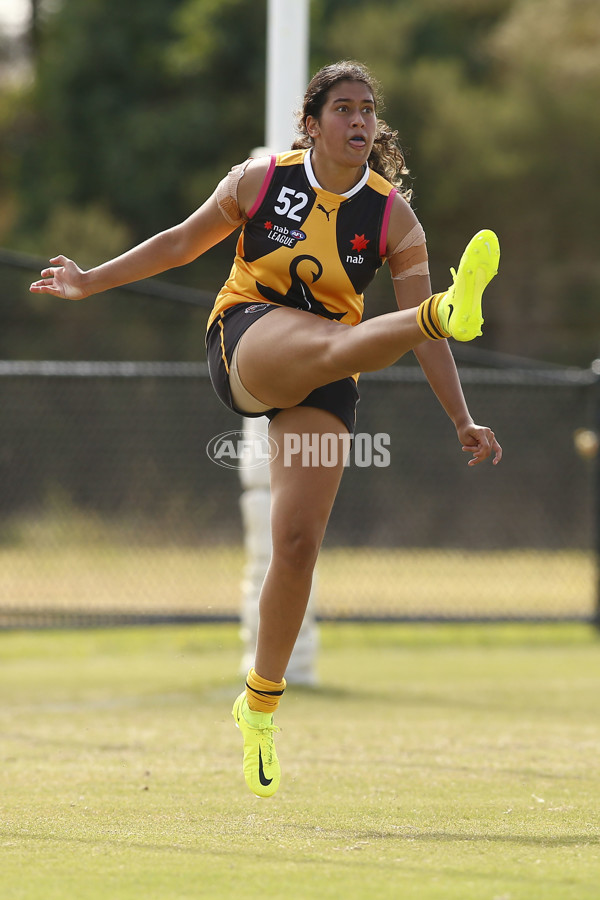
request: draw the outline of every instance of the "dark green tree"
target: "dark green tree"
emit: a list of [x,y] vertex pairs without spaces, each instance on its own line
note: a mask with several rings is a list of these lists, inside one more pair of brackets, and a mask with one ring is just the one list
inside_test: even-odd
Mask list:
[[[139,239],[189,213],[204,197],[208,186],[203,173],[222,168],[262,140],[263,104],[255,101],[264,94],[264,14],[240,0],[198,5],[161,0],[64,0],[57,12],[48,17],[43,27],[34,98],[36,111],[35,124],[20,173],[26,225],[30,230],[46,220],[58,203],[83,207],[101,203]],[[198,22],[194,18],[195,6],[203,12]]]

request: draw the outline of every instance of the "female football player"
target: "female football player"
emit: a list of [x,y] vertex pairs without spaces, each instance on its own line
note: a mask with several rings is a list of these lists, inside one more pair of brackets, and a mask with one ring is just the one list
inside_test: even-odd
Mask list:
[[[234,703],[233,716],[244,738],[243,770],[249,788],[259,796],[271,796],[279,786],[280,768],[275,750],[273,714],[285,689],[284,673],[305,613],[314,568],[341,477],[358,400],[357,373],[382,369],[413,349],[432,388],[455,427],[459,441],[473,467],[491,456],[496,465],[503,454],[491,428],[475,424],[469,413],[446,338],[467,341],[481,334],[481,295],[498,268],[499,248],[495,234],[483,230],[469,242],[449,290],[432,296],[428,271],[425,235],[401,186],[405,163],[395,135],[377,115],[381,102],[378,86],[366,68],[354,61],[326,66],[310,81],[299,118],[299,139],[290,152],[245,161],[231,170],[208,200],[185,221],[158,234],[116,258],[85,272],[65,256],[54,257],[30,290],[76,300],[189,263],[241,226],[233,268],[210,314],[206,339],[211,378],[219,399],[240,415],[270,417],[270,436],[281,448],[289,435],[308,436],[318,447],[321,434],[338,441],[337,465],[331,465],[331,443],[325,463],[311,456],[278,454],[270,463],[272,558],[261,593],[257,652],[244,689]],[[384,261],[388,263],[399,310],[362,322],[364,291]]]

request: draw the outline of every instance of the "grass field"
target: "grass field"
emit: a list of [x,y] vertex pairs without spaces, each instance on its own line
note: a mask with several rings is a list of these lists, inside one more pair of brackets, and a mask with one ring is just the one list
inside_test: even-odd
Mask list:
[[241,741],[230,715],[231,702],[240,688],[238,630],[232,626],[0,634],[1,900],[181,900],[185,898],[303,900],[314,898],[442,900],[596,900],[600,893],[599,747],[600,642],[594,630],[582,625],[524,626],[331,626],[323,626],[319,666],[322,686],[313,691],[289,688],[278,716],[282,785],[276,797],[262,802],[247,792],[241,772]]

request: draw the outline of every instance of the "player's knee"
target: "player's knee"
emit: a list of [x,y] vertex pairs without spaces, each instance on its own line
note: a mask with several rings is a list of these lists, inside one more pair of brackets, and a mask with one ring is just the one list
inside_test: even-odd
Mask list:
[[310,571],[314,568],[319,551],[322,538],[321,534],[310,528],[290,527],[273,539],[273,559],[287,568],[302,573]]

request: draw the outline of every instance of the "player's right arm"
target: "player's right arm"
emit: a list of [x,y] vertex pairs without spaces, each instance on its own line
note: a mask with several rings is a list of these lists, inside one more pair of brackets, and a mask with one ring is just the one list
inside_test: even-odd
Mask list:
[[[41,271],[41,279],[31,284],[30,289],[31,293],[46,293],[65,299],[78,300],[103,291],[156,275],[169,269],[189,263],[231,234],[239,226],[224,216],[215,191],[210,198],[184,221],[158,234],[111,260],[86,271],[82,270],[75,262],[62,255],[50,259],[50,266]],[[249,163],[239,184],[238,199],[242,220],[257,198],[268,166],[268,158],[259,158]]]

